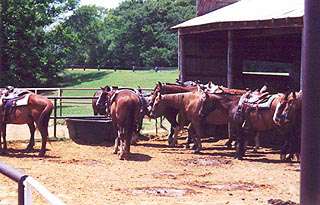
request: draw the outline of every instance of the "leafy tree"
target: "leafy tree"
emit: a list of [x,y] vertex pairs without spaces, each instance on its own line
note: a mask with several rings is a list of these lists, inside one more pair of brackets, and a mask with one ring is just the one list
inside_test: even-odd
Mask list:
[[58,72],[62,67],[61,63],[51,51],[50,39],[46,33],[46,28],[56,20],[58,16],[67,11],[74,9],[78,2],[78,0],[44,0],[40,1],[28,0],[22,0],[18,1],[12,0],[2,0],[0,6],[1,10],[0,29],[1,34],[0,71],[0,85],[3,86],[9,84],[17,86],[37,86],[45,84],[49,85],[55,82]]

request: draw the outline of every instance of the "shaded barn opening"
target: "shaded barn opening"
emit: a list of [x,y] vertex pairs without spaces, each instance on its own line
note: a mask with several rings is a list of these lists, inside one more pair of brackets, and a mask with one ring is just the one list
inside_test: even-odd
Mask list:
[[[238,1],[208,0],[198,0],[198,14],[207,14],[178,25],[173,28],[178,30],[179,42],[179,61],[180,77],[182,81],[193,80],[199,80],[203,82],[213,81],[214,83],[236,88],[249,88],[253,89],[258,88],[266,84],[274,91],[284,91],[290,89],[300,90],[300,74],[302,33],[303,23],[303,17],[282,17],[278,19],[259,20],[259,16],[255,20],[241,21],[229,20],[227,16],[225,21],[213,15],[215,12],[221,14],[229,15],[230,10],[222,10],[228,7],[233,7],[233,10],[239,6],[238,11],[247,12],[243,7],[243,2],[233,3]],[[220,20],[210,22],[211,16]],[[222,9],[220,5],[227,5],[232,4]],[[214,5],[221,9],[215,10]],[[297,11],[301,9],[299,4]]]

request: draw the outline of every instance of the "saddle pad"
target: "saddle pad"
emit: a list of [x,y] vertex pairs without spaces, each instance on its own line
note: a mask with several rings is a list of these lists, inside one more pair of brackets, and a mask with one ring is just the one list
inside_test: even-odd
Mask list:
[[28,101],[29,97],[31,94],[32,93],[28,94],[27,94],[22,97],[24,98],[19,99],[16,101],[16,105],[14,106],[21,106],[28,105]]
[[270,109],[272,103],[275,98],[279,96],[277,95],[271,95],[269,96],[268,96],[264,99],[266,100],[264,100],[258,104],[258,108],[263,109]]
[[209,88],[207,88],[207,91],[211,94],[213,94],[222,93],[223,91],[220,87],[219,85],[213,85]]

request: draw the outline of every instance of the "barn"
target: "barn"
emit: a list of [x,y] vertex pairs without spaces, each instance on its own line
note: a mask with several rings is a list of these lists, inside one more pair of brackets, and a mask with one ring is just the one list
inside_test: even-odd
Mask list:
[[178,63],[180,71],[180,80],[184,81],[191,80],[199,80],[203,82],[212,81],[218,84],[239,88],[256,88],[265,84],[274,90],[281,91],[291,88],[296,89],[300,89],[300,75],[301,53],[304,7],[304,0],[299,0],[197,0],[197,17],[172,27],[178,31],[179,46],[178,55]]

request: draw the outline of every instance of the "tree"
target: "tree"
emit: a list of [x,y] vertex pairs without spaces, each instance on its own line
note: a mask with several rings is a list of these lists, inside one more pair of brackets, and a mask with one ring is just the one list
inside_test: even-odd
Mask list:
[[0,64],[1,78],[0,85],[3,86],[9,84],[17,86],[30,86],[51,85],[56,81],[58,72],[63,68],[61,63],[53,53],[51,53],[50,37],[47,35],[46,28],[56,20],[61,14],[74,9],[78,2],[78,0],[44,0],[40,1],[26,0],[17,1],[13,0],[2,0],[0,5],[1,11],[1,20],[0,24],[1,34],[1,59]]

